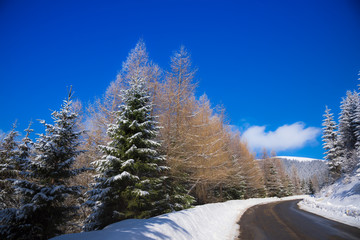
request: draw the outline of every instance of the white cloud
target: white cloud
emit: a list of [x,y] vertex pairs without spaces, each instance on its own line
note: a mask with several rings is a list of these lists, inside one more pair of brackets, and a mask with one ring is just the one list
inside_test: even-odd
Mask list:
[[278,152],[291,149],[296,149],[300,148],[304,146],[308,143],[314,141],[320,132],[320,128],[310,127],[305,128],[305,124],[301,122],[297,122],[290,125],[284,125],[278,128],[274,131],[270,131],[266,132],[266,126],[253,126],[249,128],[242,134],[242,138],[248,143],[249,147],[253,150],[259,150],[265,148],[268,150],[273,150]]

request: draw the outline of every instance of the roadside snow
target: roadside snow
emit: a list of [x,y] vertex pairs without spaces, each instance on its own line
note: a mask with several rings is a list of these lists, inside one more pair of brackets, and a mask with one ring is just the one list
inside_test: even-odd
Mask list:
[[360,176],[356,176],[355,174],[352,176],[346,176],[340,179],[333,184],[329,186],[322,189],[319,194],[314,197],[307,196],[298,204],[301,209],[320,215],[327,218],[356,227],[360,228]]
[[216,203],[197,206],[193,208],[176,212],[169,213],[148,219],[130,219],[115,223],[108,226],[102,230],[98,231],[87,232],[63,235],[53,238],[53,240],[93,240],[102,239],[106,240],[125,239],[141,240],[146,239],[182,239],[187,240],[191,239],[204,240],[234,239],[238,237],[239,227],[237,223],[243,213],[249,208],[255,205],[284,200],[301,199],[305,196],[292,196],[283,198],[261,198],[242,200],[234,200],[221,203]]

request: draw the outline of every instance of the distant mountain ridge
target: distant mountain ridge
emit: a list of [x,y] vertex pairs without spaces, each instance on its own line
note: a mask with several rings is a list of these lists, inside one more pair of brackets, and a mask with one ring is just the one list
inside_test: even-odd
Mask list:
[[328,171],[328,166],[326,161],[321,159],[306,158],[302,157],[284,156],[277,156],[273,159],[278,159],[282,161],[285,171],[289,176],[293,176],[293,168],[297,169],[297,173],[300,180],[308,180],[316,177],[321,187],[327,180],[329,172]]
[[318,159],[310,158],[302,157],[286,156],[277,156],[272,158],[279,159],[283,159],[297,161],[302,162],[317,161],[326,161],[322,159]]
[[[327,161],[320,159],[308,158],[304,157],[288,156],[276,156],[266,159],[269,160],[278,160],[282,163],[285,173],[291,178],[297,177],[300,181],[304,181],[309,182],[309,180],[314,181],[315,177],[320,188],[327,182],[329,174],[328,168]],[[262,161],[267,161],[263,159],[258,159],[260,166]]]

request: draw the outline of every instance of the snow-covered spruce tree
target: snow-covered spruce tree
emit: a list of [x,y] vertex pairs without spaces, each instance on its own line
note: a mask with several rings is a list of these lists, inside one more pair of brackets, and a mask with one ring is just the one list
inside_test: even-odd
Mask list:
[[16,124],[14,124],[12,129],[4,138],[0,146],[0,209],[10,208],[16,206],[16,202],[13,196],[13,190],[9,181],[6,180],[9,178],[14,178],[16,175],[16,157],[18,154],[18,143],[16,139],[19,134],[16,130]]
[[104,154],[103,158],[94,162],[94,164],[98,173],[95,178],[96,182],[93,187],[88,193],[89,197],[87,204],[94,210],[88,218],[84,227],[85,231],[101,229],[107,225],[128,218],[144,218],[149,217],[172,210],[167,203],[169,196],[166,192],[166,188],[164,182],[167,178],[162,174],[168,168],[163,165],[165,159],[157,150],[161,144],[155,140],[159,127],[151,114],[152,110],[152,105],[148,90],[144,78],[135,76],[129,79],[129,89],[122,91],[124,102],[117,113],[118,117],[116,124],[109,124],[108,133],[112,141],[106,146],[101,146],[101,149]]
[[360,154],[360,97],[359,93],[358,93],[354,91],[354,99],[355,97],[354,105],[356,105],[355,107],[354,114],[352,117],[352,121],[354,129],[354,134],[356,138],[355,148],[356,154],[356,158],[359,158]]
[[285,179],[285,181],[284,179],[286,185],[285,186],[285,191],[284,195],[287,196],[289,196],[294,195],[295,191],[295,187],[292,181],[289,176],[289,175],[286,174]]
[[0,149],[0,172],[1,176],[10,176],[12,175],[11,171],[15,169],[17,152],[18,152],[18,144],[19,144],[16,139],[19,135],[18,131],[16,131],[16,123],[14,123],[13,126],[12,130],[5,136],[1,144]]
[[322,122],[323,130],[323,134],[322,138],[324,143],[323,142],[323,147],[325,151],[325,160],[327,160],[328,161],[329,171],[331,175],[332,180],[335,180],[340,176],[341,172],[341,161],[340,163],[341,157],[338,153],[337,145],[338,147],[337,131],[337,125],[335,121],[333,119],[333,114],[329,111],[332,111],[326,106],[323,123]]
[[24,130],[26,133],[25,137],[23,138],[21,143],[18,146],[18,155],[16,159],[17,165],[17,169],[19,170],[19,174],[21,178],[25,178],[26,176],[26,169],[28,169],[31,164],[31,157],[32,159],[34,153],[33,150],[34,146],[34,142],[30,139],[30,135],[33,130],[31,127],[32,123],[30,121],[28,128]]
[[[77,206],[68,206],[64,202],[69,195],[75,195],[80,193],[80,186],[69,186],[69,179],[74,176],[80,173],[84,169],[71,169],[75,159],[81,152],[77,149],[79,145],[79,139],[82,132],[76,130],[77,113],[73,111],[71,97],[72,94],[70,89],[69,96],[64,102],[60,111],[54,111],[52,115],[55,123],[53,125],[41,121],[45,126],[46,130],[46,134],[40,134],[34,146],[36,153],[35,158],[30,160],[29,164],[26,164],[26,173],[27,179],[21,180],[14,180],[13,183],[17,193],[21,196],[21,206],[17,209],[7,209],[1,213],[2,219],[2,225],[0,229],[1,234],[8,239],[47,239],[62,233],[62,227],[66,222],[77,211]],[[27,154],[25,147],[21,158],[24,160]]]
[[355,90],[354,92],[348,91],[346,98],[343,99],[340,106],[341,110],[339,118],[339,130],[338,128],[339,136],[338,140],[337,152],[341,157],[341,168],[342,172],[347,173],[351,172],[355,165],[354,161],[356,161],[357,157],[357,146],[359,145],[357,135],[357,130],[360,123],[359,116],[356,114],[360,104],[359,101],[359,95]]
[[[5,142],[7,146],[12,145],[12,149],[9,153],[10,158],[7,166],[2,173],[6,175],[7,179],[2,182],[6,187],[1,186],[1,193],[5,192],[7,195],[1,195],[1,199],[0,222],[0,239],[17,239],[21,235],[12,235],[13,232],[17,231],[11,223],[15,219],[16,215],[16,208],[20,208],[20,197],[18,193],[14,191],[14,187],[12,183],[16,181],[24,180],[27,176],[26,170],[29,166],[30,162],[30,157],[32,150],[32,141],[29,137],[29,134],[34,130],[30,129],[31,123],[30,123],[28,128],[25,130],[26,136],[22,139],[22,143],[15,142],[14,140],[18,133],[14,131],[15,127],[7,136],[11,138],[5,138]],[[11,144],[8,143],[12,142]]]
[[271,162],[267,164],[268,169],[268,173],[265,180],[265,186],[267,190],[267,195],[270,197],[282,197],[285,193],[283,185],[279,177],[279,175],[274,163],[272,162]]
[[14,181],[24,179],[25,177],[24,169],[28,166],[28,157],[31,151],[31,141],[29,138],[29,133],[31,132],[30,125],[28,129],[24,130],[27,132],[21,143],[16,142],[15,139],[18,134],[15,130],[15,124],[13,129],[4,139],[1,146],[1,154],[4,159],[6,164],[2,164],[1,173],[0,207],[0,239],[11,239],[8,223],[8,221],[11,217],[15,215],[16,208],[20,207],[20,201],[19,196],[14,190],[12,183]]
[[312,195],[315,194],[315,190],[312,180],[310,179],[308,183],[308,187],[309,191],[308,194]]

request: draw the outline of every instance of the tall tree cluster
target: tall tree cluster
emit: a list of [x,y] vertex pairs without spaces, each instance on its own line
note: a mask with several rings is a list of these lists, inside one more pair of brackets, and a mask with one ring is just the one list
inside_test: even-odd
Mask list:
[[[203,203],[248,196],[255,196],[261,187],[258,183],[251,184],[244,180],[250,178],[258,173],[254,159],[244,144],[240,140],[239,136],[232,132],[227,126],[223,109],[212,108],[209,100],[205,94],[198,99],[195,98],[196,83],[194,81],[196,70],[192,67],[190,55],[182,46],[171,58],[170,70],[165,75],[162,85],[160,96],[162,106],[159,111],[160,123],[163,127],[160,132],[164,150],[167,154],[169,160],[168,162],[175,180],[187,188],[189,193],[194,196],[198,203]],[[254,182],[260,183],[259,177],[253,177]],[[254,167],[250,170],[245,168],[251,165]],[[244,194],[244,189],[247,189],[247,195]]]
[[0,239],[45,239],[81,228],[85,231],[101,229],[112,223],[130,218],[145,218],[190,207],[194,204],[198,204],[253,197],[264,197],[266,193],[263,174],[259,166],[238,133],[231,130],[227,123],[223,107],[213,107],[205,94],[198,99],[195,94],[196,85],[195,78],[196,69],[192,65],[190,55],[183,46],[170,57],[170,66],[168,70],[163,70],[150,60],[144,43],[141,39],[129,54],[116,80],[111,83],[104,95],[88,107],[84,115],[80,115],[80,104],[73,102],[71,91],[59,110],[52,113],[54,124],[41,121],[45,128],[45,134],[39,134],[35,142],[30,138],[31,128],[26,129],[26,135],[20,143],[17,139],[19,133],[14,129],[0,141]]
[[[228,128],[224,116],[224,111],[212,107],[208,98],[204,95],[197,100],[195,94],[196,85],[195,78],[196,69],[192,66],[190,53],[183,46],[171,56],[169,70],[162,70],[149,59],[144,42],[139,41],[123,65],[123,69],[119,74],[117,80],[111,83],[105,96],[92,105],[88,120],[90,126],[88,139],[89,153],[93,152],[89,159],[99,158],[102,153],[94,150],[94,145],[103,145],[111,139],[106,133],[107,125],[116,122],[115,114],[118,107],[124,100],[120,92],[129,85],[129,80],[135,76],[141,77],[146,82],[153,105],[151,112],[158,120],[160,128],[157,138],[161,143],[160,150],[166,157],[165,163],[169,170],[169,176],[173,183],[195,198],[198,204],[228,199],[240,196],[245,197],[260,196],[263,189],[261,173],[253,157],[249,152],[245,144],[240,141],[239,136]],[[245,195],[243,189],[247,190]]]
[[276,159],[275,153],[270,154],[273,156],[269,157],[266,150],[264,149],[263,155],[261,160],[259,160],[259,164],[263,174],[263,178],[265,189],[266,196],[271,197],[281,197],[299,194],[307,194],[308,192],[302,190],[300,185],[300,181],[298,177],[296,168],[293,168],[293,173],[289,176],[285,171],[283,164],[280,159]]
[[[77,113],[72,110],[71,90],[69,96],[64,102],[60,111],[53,111],[52,116],[55,124],[49,124],[44,121],[40,121],[45,127],[45,134],[40,134],[36,142],[32,142],[27,134],[22,143],[15,147],[17,151],[12,153],[10,158],[4,159],[8,164],[4,168],[11,171],[18,170],[6,180],[12,184],[14,191],[12,196],[18,199],[17,206],[10,205],[0,211],[0,235],[2,239],[47,239],[63,232],[62,228],[68,220],[70,220],[77,207],[65,203],[70,195],[75,195],[80,194],[80,186],[71,186],[70,179],[80,173],[83,169],[72,169],[77,156],[81,153],[78,149],[82,132],[76,130]],[[10,136],[15,135],[11,131]],[[28,128],[27,133],[32,131]]]
[[14,190],[11,185],[11,183],[6,179],[16,176],[18,173],[20,165],[20,161],[17,161],[17,157],[19,154],[19,144],[16,140],[19,134],[16,130],[16,124],[14,124],[12,129],[2,140],[0,147],[0,205],[0,209],[4,209],[8,207],[16,207],[17,203],[16,198],[13,197]]
[[337,124],[335,121],[333,115],[326,106],[323,123],[323,145],[325,152],[325,159],[328,160],[329,169],[332,181],[333,181],[345,174],[348,174],[360,167],[360,97],[358,91],[347,91],[346,97],[343,98],[340,104],[340,112]]

